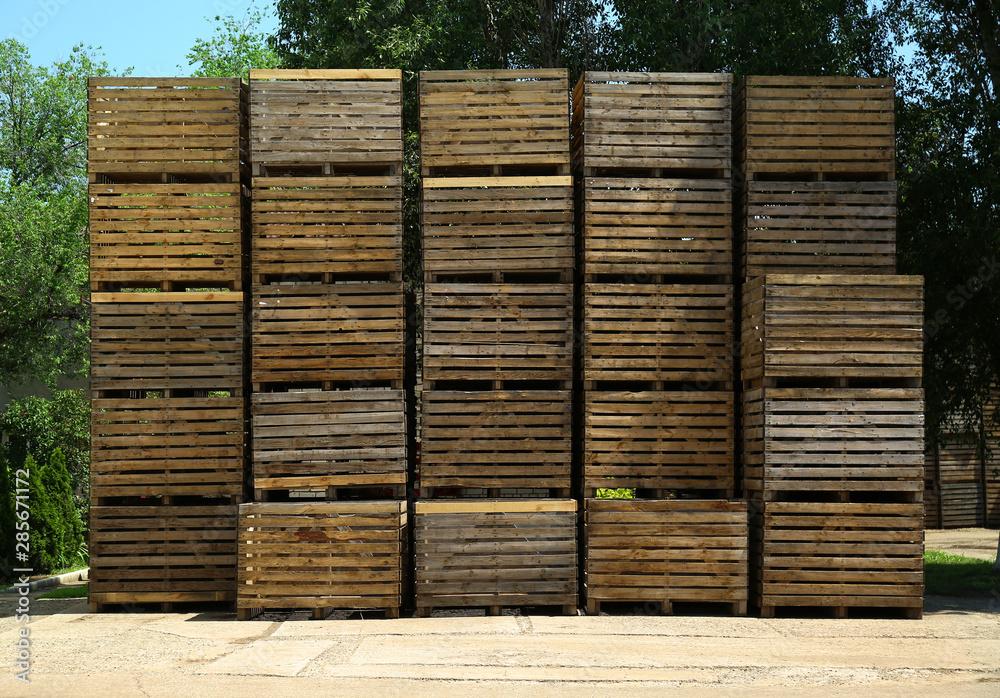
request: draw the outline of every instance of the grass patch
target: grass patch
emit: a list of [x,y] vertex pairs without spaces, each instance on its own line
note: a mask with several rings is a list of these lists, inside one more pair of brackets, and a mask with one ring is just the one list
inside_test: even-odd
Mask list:
[[977,596],[988,595],[994,592],[1000,592],[1000,575],[994,574],[992,570],[993,562],[959,555],[950,554],[936,550],[926,550],[924,555],[925,589],[926,594],[956,596]]
[[48,593],[41,595],[36,598],[43,599],[78,598],[85,598],[88,596],[89,584],[85,584],[75,586],[59,587]]

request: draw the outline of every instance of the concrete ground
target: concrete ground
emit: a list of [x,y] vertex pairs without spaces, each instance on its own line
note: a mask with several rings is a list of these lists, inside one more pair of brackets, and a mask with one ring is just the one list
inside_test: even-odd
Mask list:
[[[928,597],[923,620],[881,619],[735,618],[723,616],[651,616],[633,608],[618,615],[584,616],[509,615],[486,617],[471,611],[442,617],[383,620],[377,617],[319,621],[274,619],[238,622],[234,614],[220,611],[89,614],[85,599],[31,599],[31,684],[14,681],[13,659],[19,630],[13,617],[16,594],[3,594],[0,603],[0,695],[73,696],[242,696],[266,693],[396,696],[539,695],[727,695],[739,692],[761,695],[806,694],[904,696],[1000,696],[1000,599]],[[928,547],[940,547],[936,532],[928,532]],[[978,534],[984,544],[998,535],[992,531]]]
[[925,531],[925,548],[940,550],[950,553],[963,555],[991,561],[995,560],[997,552],[998,531],[984,528],[965,528],[961,529],[931,530]]

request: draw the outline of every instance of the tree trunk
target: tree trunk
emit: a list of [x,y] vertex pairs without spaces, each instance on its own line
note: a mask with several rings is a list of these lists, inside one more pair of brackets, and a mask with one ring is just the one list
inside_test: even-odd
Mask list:
[[993,99],[1000,99],[1000,29],[998,29],[998,21],[992,0],[974,0],[973,5],[979,28],[981,46],[986,62],[987,69],[993,89]]

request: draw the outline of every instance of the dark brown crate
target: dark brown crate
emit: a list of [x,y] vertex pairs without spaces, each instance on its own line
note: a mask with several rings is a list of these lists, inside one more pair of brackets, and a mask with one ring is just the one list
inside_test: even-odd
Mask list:
[[402,181],[400,176],[374,177],[255,177],[253,184],[253,275],[279,276],[292,280],[303,274],[338,273],[399,274],[402,270]]
[[254,488],[259,490],[322,489],[329,487],[371,487],[401,485],[406,483],[406,428],[403,390],[395,389],[358,389],[331,391],[312,390],[275,393],[255,393],[252,397],[253,454]]
[[415,571],[416,605],[419,612],[437,607],[474,607],[558,605],[575,609],[578,601],[577,576],[576,502],[572,500],[467,500],[417,502],[415,506]]
[[589,613],[599,613],[601,602],[651,602],[660,604],[668,613],[672,602],[731,602],[735,614],[746,615],[748,594],[748,522],[746,501],[681,499],[661,500],[638,500],[586,499],[584,534],[584,592]]
[[612,488],[689,489],[734,491],[734,420],[733,393],[729,391],[688,391],[609,392],[586,391],[584,410],[584,489]]
[[407,506],[405,502],[372,501],[366,502],[260,503],[239,505],[238,587],[237,606],[241,618],[249,618],[253,609],[382,609],[390,616],[398,616],[405,573],[407,536]]
[[714,175],[729,180],[732,157],[731,120],[733,76],[728,74],[595,72],[587,71],[580,79],[573,93],[573,162],[588,174],[599,168],[646,168],[711,170]]
[[571,483],[571,395],[569,390],[545,391],[493,391],[473,392],[424,390],[423,395],[420,454],[421,487],[526,488],[569,488]]
[[700,381],[732,383],[734,375],[733,288],[731,284],[621,284],[587,283],[583,285],[583,381],[656,381],[696,383]]
[[90,508],[90,602],[95,605],[156,602],[226,601],[235,600],[236,566],[236,505],[174,506],[95,506]]

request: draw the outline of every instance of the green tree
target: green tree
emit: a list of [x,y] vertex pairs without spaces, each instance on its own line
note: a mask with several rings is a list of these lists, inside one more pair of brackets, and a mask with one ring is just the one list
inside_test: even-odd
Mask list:
[[0,416],[0,434],[6,441],[3,454],[11,471],[22,467],[29,454],[34,454],[40,462],[47,463],[56,450],[60,450],[69,475],[71,488],[77,499],[78,509],[85,510],[89,488],[89,460],[90,404],[85,392],[81,390],[55,391],[51,400],[35,396],[30,396],[11,402]]
[[269,44],[269,35],[255,30],[266,14],[252,4],[242,18],[216,16],[208,21],[215,23],[213,36],[209,39],[198,38],[186,56],[189,66],[198,66],[190,74],[194,77],[241,77],[249,80],[249,69],[272,69],[281,67],[280,57]]

